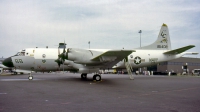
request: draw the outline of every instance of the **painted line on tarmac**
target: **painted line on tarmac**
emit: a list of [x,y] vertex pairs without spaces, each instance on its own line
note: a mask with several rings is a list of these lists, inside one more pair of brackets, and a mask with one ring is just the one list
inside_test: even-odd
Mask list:
[[3,76],[10,76],[14,74],[7,73],[3,73],[1,74],[0,75]]
[[44,80],[42,79],[35,79],[31,80],[25,79],[0,79],[0,81],[29,81],[40,80]]

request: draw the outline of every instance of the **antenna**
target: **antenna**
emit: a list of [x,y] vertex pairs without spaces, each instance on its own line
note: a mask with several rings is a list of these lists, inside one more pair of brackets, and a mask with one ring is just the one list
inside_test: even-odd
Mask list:
[[141,47],[141,36],[142,30],[139,30],[138,34],[139,32],[140,34],[140,49]]

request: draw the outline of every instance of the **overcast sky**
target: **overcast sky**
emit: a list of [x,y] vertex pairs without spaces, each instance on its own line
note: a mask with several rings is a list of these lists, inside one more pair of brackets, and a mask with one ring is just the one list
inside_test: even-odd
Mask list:
[[[200,52],[200,0],[124,0],[52,0],[0,0],[0,56],[7,57],[15,54],[21,49],[33,47],[57,47],[58,43],[66,41],[67,47],[86,48],[89,48],[88,41],[90,41],[91,48],[104,49],[120,49],[124,47],[126,49],[131,49],[139,47],[140,36],[138,31],[142,29],[142,46],[153,43],[157,38],[161,25],[165,22],[168,26],[173,50],[174,49],[188,45],[196,45],[196,47],[188,51],[191,52]],[[195,57],[200,57],[199,55]]]

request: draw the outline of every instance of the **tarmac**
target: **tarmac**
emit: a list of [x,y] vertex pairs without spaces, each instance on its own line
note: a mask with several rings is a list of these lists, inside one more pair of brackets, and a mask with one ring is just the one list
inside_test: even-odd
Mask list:
[[135,80],[130,80],[128,75],[108,74],[102,74],[102,81],[96,82],[92,80],[92,74],[88,74],[88,79],[81,81],[80,74],[66,73],[33,73],[34,80],[30,81],[28,79],[28,75],[25,74],[21,75],[12,75],[6,74],[0,75],[0,112],[79,112],[77,111],[86,112],[145,112],[200,112],[200,77],[196,76],[137,76],[135,74]]

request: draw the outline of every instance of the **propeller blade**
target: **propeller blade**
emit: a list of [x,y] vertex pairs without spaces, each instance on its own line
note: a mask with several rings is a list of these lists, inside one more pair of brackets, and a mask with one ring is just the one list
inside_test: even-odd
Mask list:
[[61,64],[60,57],[61,53],[60,55],[60,50],[58,46],[58,59],[55,60],[55,62],[57,62],[59,70],[60,72],[60,66]]

